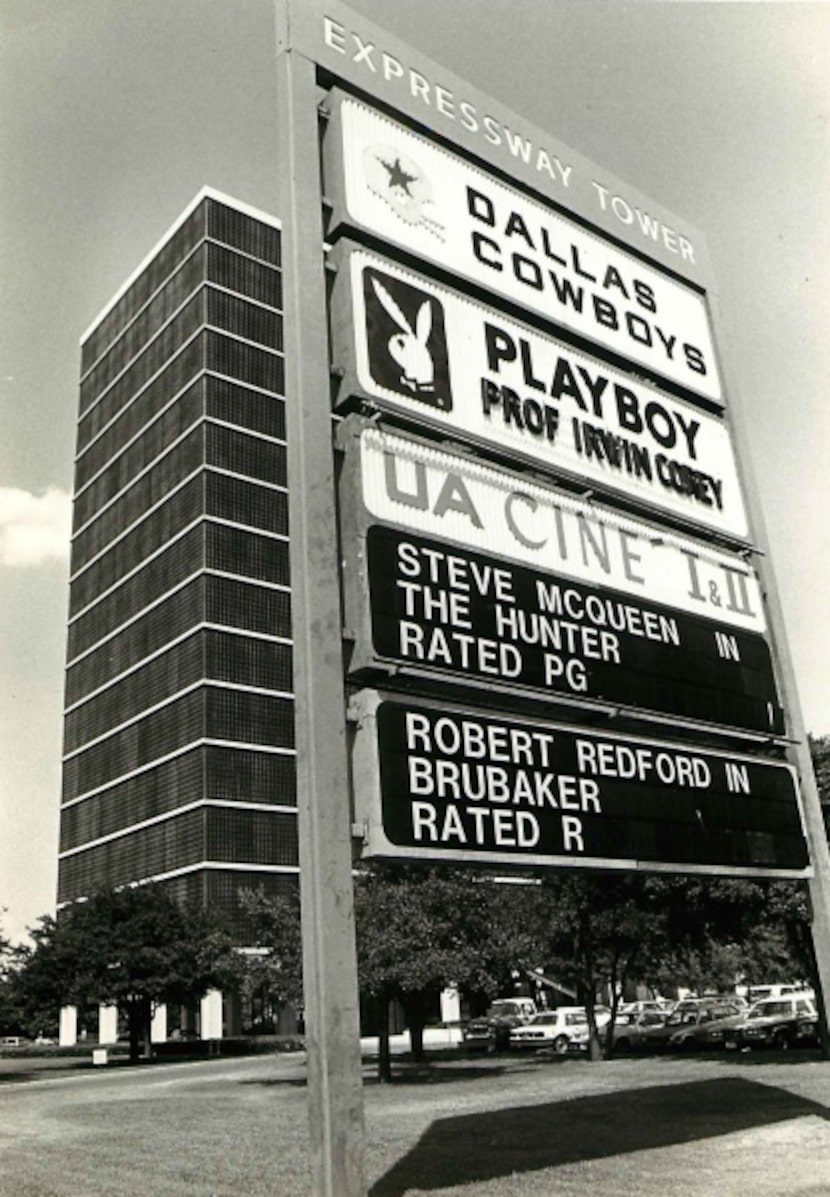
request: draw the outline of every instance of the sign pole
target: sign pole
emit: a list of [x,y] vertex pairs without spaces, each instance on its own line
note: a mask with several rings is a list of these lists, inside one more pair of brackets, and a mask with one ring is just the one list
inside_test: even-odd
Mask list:
[[[805,833],[813,872],[808,881],[812,941],[820,989],[818,995],[822,1048],[825,1056],[830,1057],[830,1031],[827,1019],[830,1000],[830,851],[827,832],[801,707],[784,614],[781,606],[775,572],[768,549],[767,531],[751,457],[744,413],[737,386],[730,386],[730,421],[741,467],[743,486],[754,543],[761,548],[755,566],[765,594],[767,616],[770,629],[770,642],[778,672],[782,704],[786,713],[789,734],[794,742],[787,748],[786,757],[798,772]],[[718,307],[714,296],[713,307]]]
[[285,383],[290,516],[290,547],[298,789],[298,808],[308,1094],[313,1192],[317,1197],[365,1197],[363,1103],[351,851],[351,824],[343,683],[342,638],[323,251],[317,91],[314,64],[290,49],[288,4],[277,2],[278,145],[283,246]]

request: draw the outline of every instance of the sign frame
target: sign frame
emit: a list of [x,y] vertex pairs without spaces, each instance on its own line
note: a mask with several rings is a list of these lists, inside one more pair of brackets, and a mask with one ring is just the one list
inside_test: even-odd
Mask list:
[[[620,591],[579,586],[563,576],[547,574],[397,526],[375,521],[365,512],[357,542],[358,568],[344,573],[344,604],[353,645],[347,657],[347,677],[360,684],[372,677],[395,675],[403,680],[436,686],[487,690],[521,702],[570,707],[664,725],[669,719],[674,726],[705,734],[718,733],[760,743],[784,736],[783,709],[779,707],[771,654],[766,640],[759,633],[747,633],[651,603],[628,603]],[[385,582],[386,603],[372,593],[380,584],[373,579],[371,559],[376,541],[399,539],[408,545],[410,563],[420,549],[448,556],[459,570],[467,559],[479,562],[481,576],[490,570],[504,591],[518,584],[527,592],[529,578],[546,587],[552,602],[562,597],[601,612],[609,602],[617,611],[629,611],[650,652],[651,666],[678,667],[695,651],[690,647],[671,654],[672,637],[693,640],[702,654],[693,658],[707,676],[708,688],[700,686],[699,706],[703,712],[711,687],[725,693],[725,682],[718,687],[712,680],[714,672],[746,674],[749,659],[766,656],[767,677],[755,664],[752,672],[767,682],[774,695],[766,700],[731,690],[734,705],[746,712],[743,723],[637,702],[634,674],[640,673],[634,640],[623,631],[609,632],[586,617],[578,618],[560,610],[561,619],[537,613],[530,605],[501,607],[528,629],[523,644],[521,631],[499,637],[492,627],[486,599],[479,599],[473,585],[469,595],[435,587],[429,600],[448,609],[453,600],[465,631],[461,633],[462,653],[456,652],[452,612],[448,622],[435,623],[413,611],[404,623],[393,613],[396,597]],[[404,629],[411,653],[379,647],[381,617],[387,626],[387,639],[396,623],[399,640]],[[613,686],[618,667],[629,693],[627,698],[608,689],[592,694],[594,671]],[[546,629],[559,628],[564,646],[548,652],[538,645]],[[654,693],[676,689],[676,679],[665,677]],[[420,583],[409,583],[410,601],[416,606]],[[762,725],[761,708],[766,704],[768,725]],[[692,669],[684,680],[695,690]],[[712,646],[706,644],[711,630]]]
[[[768,653],[771,679],[780,709],[780,688],[765,627],[747,627],[717,616],[711,605],[703,612],[690,602],[685,607],[655,598],[647,582],[643,589],[602,584],[602,580],[574,574],[566,566],[556,570],[516,551],[512,554],[486,546],[488,528],[482,534],[482,543],[473,543],[452,532],[421,526],[423,511],[412,521],[407,521],[405,506],[397,517],[389,511],[372,510],[366,503],[366,455],[364,446],[379,436],[371,421],[351,414],[338,429],[338,444],[345,457],[339,473],[341,541],[351,551],[343,553],[342,567],[345,635],[350,644],[346,672],[359,683],[372,674],[394,674],[446,686],[451,675],[454,686],[486,686],[511,698],[623,714],[652,723],[671,722],[692,731],[730,735],[759,742],[784,738],[784,728],[771,720],[769,728],[753,728],[688,717],[670,711],[646,708],[614,698],[591,696],[561,689],[543,691],[494,676],[486,679],[473,675],[463,681],[444,670],[380,654],[374,647],[367,536],[373,526],[420,540],[439,542],[448,551],[490,557],[495,564],[549,578],[556,584],[601,590],[612,597],[619,595],[633,606],[660,607],[667,615],[711,624],[716,645],[739,644],[735,636],[744,634],[762,641]],[[452,460],[455,454],[445,446],[440,448],[407,433],[381,434],[388,444],[403,444],[413,452]],[[652,533],[660,542],[653,551],[662,555],[673,552],[682,555],[695,548],[705,554],[709,546],[682,538],[676,550],[643,522],[628,520],[626,528],[639,527],[645,537]],[[584,509],[601,520],[604,511],[547,488],[551,498]],[[695,566],[695,584],[702,593],[715,574],[702,573],[700,561]],[[522,477],[501,468],[487,471],[522,486]],[[752,597],[763,613],[760,591],[749,590]],[[665,563],[651,567],[658,575],[667,573]],[[738,565],[742,559],[721,553],[717,555]],[[470,460],[460,455],[455,459],[464,467]],[[534,491],[542,486],[534,479]]]
[[[746,547],[750,531],[728,419],[636,378],[518,320],[361,246],[343,237],[329,254],[337,273],[330,303],[332,351],[340,372],[334,410],[344,414],[367,402],[406,425],[464,441],[492,458],[549,475],[582,490],[588,485],[615,501],[688,528],[694,534],[705,533]],[[432,355],[446,360],[445,366],[435,362],[436,399],[419,401],[413,388],[394,389],[373,378],[366,298],[356,295],[358,274],[362,264],[419,288],[441,315],[441,328],[431,325],[441,342]],[[475,401],[485,402],[472,379],[459,381],[459,364],[465,361],[477,321],[485,328],[500,325],[502,353],[513,352],[510,393],[516,372],[531,377],[534,386],[514,395],[513,422],[533,419],[535,436],[509,432],[510,417],[492,388],[493,425],[481,415]],[[530,355],[533,345],[542,346],[562,371],[563,398],[549,400],[541,385],[549,376],[543,368],[536,379]],[[601,417],[591,448],[583,439],[597,428],[595,410],[614,410],[613,399],[601,404],[576,371],[593,368],[592,386],[615,392],[617,410],[628,404],[628,424]],[[694,502],[694,480],[688,479],[686,496],[680,493],[680,473],[697,469],[704,498]],[[638,422],[643,433],[643,413],[653,411],[657,436],[645,437],[630,430]],[[657,479],[649,488],[632,480],[640,470]],[[617,472],[607,463],[615,444],[621,458]],[[666,477],[659,486],[661,469],[676,480],[675,490]],[[704,441],[705,462],[698,459],[699,441]],[[578,420],[582,432],[564,426]],[[681,451],[684,438],[695,454]],[[717,479],[705,472],[707,467],[719,471]],[[560,448],[563,437],[569,438],[567,451]],[[724,508],[722,519],[717,514],[718,500]],[[634,473],[625,474],[626,459]],[[478,378],[485,366],[471,372]],[[576,455],[576,437],[582,454]]]
[[[329,412],[307,414],[307,402],[318,404],[328,387],[323,352],[326,319],[322,232],[318,226],[323,200],[318,164],[320,86],[341,83],[418,126],[432,126],[432,136],[533,196],[541,196],[616,246],[705,294],[713,340],[715,361],[729,403],[752,540],[763,552],[767,543],[742,414],[721,342],[717,292],[705,240],[687,224],[545,133],[335,0],[277,0],[278,142],[285,155],[279,176],[285,246],[286,406],[297,405],[288,451],[294,510],[313,498],[299,523],[292,514],[292,572],[310,606],[295,624],[301,662],[296,693],[301,729],[297,748],[320,753],[320,760],[304,766],[309,785],[304,794],[302,865],[306,870],[304,927],[309,1003],[309,1093],[313,1183],[319,1197],[364,1197],[363,1106],[356,1014],[357,998],[351,899],[348,791],[344,785],[345,755],[339,740],[343,678],[337,675],[336,654],[313,645],[321,627],[334,637],[340,616],[336,545],[323,528],[334,501]],[[813,936],[821,990],[830,996],[830,853],[772,564],[762,554],[758,569],[766,592],[773,653],[792,743],[787,751],[800,776],[802,805],[813,876],[809,879]],[[548,178],[539,170],[540,146],[561,169]],[[654,221],[660,234],[650,241],[642,216]],[[534,160],[526,163],[520,147],[530,141]],[[830,1054],[825,1019],[821,1020],[825,1054]],[[308,345],[309,362],[298,352]]]
[[364,829],[364,855],[414,861],[447,861],[497,869],[501,871],[527,873],[543,867],[561,867],[611,871],[643,871],[651,873],[808,880],[814,873],[809,861],[803,868],[750,866],[641,861],[634,857],[510,854],[489,850],[447,847],[438,855],[430,850],[392,843],[385,833],[383,814],[383,797],[377,715],[384,703],[470,720],[498,720],[501,724],[518,726],[523,732],[530,727],[545,735],[557,732],[627,747],[633,744],[680,755],[687,752],[737,765],[748,764],[788,772],[793,784],[793,800],[803,832],[804,814],[795,768],[785,762],[676,741],[656,740],[633,734],[625,734],[508,713],[455,701],[396,694],[384,689],[363,689],[352,695],[348,713],[355,727],[352,760],[353,783],[357,802],[356,814]]
[[[628,247],[587,230],[569,211],[530,195],[419,130],[415,131],[349,93],[334,87],[327,102],[328,124],[323,146],[324,182],[331,211],[327,235],[331,242],[350,231],[394,246],[399,253],[429,264],[431,270],[450,273],[483,294],[496,296],[524,318],[555,326],[559,336],[569,338],[664,387],[677,388],[688,399],[722,410],[725,402],[706,290],[685,281],[643,255],[632,254]],[[447,205],[429,199],[437,188]],[[362,137],[365,144],[359,155],[352,143]],[[421,163],[430,162],[431,178]],[[371,128],[360,133],[361,120]],[[406,148],[388,143],[397,138]]]
[[423,126],[433,123],[435,137],[535,194],[577,216],[609,240],[644,258],[659,263],[668,271],[702,289],[711,289],[714,275],[705,236],[691,222],[583,155],[556,135],[541,128],[423,53],[337,0],[281,0],[291,4],[291,48],[318,65],[323,85],[341,84],[376,102],[377,106]]

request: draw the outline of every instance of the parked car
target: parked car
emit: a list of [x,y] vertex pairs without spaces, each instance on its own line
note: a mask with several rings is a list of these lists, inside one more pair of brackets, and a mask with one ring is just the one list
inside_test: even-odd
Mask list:
[[510,1033],[510,1047],[521,1049],[531,1049],[550,1048],[558,1054],[566,1054],[570,1049],[570,1043],[575,1033],[583,1029],[587,1029],[587,1015],[584,1007],[559,1007],[555,1009],[538,1013],[526,1025],[515,1027]]
[[676,1002],[672,1000],[659,998],[661,999],[646,999],[620,1004],[618,1008],[618,1017],[622,1014],[638,1014],[647,1012],[667,1015],[674,1009]]
[[462,1040],[464,1045],[471,1049],[480,1048],[485,1050],[502,1049],[508,1047],[512,1030],[529,1022],[537,1012],[535,1004],[531,998],[509,998],[494,1000],[483,1016],[472,1019],[462,1028]]
[[732,994],[692,999],[685,999],[679,1002],[666,1021],[666,1044],[673,1048],[689,1048],[695,1046],[712,1046],[725,1043],[726,1033],[746,1014],[747,1004],[743,998]]
[[787,1049],[798,1043],[812,1043],[818,1040],[818,1014],[814,998],[806,992],[782,997],[766,999],[755,1004],[735,1026],[726,1040],[726,1047],[771,1047]]
[[[668,1047],[690,1050],[694,1049],[723,1047],[733,1029],[745,1016],[747,1012],[744,1006],[729,1002],[712,1006],[702,1005],[694,1012],[686,1014],[682,1025],[677,1029],[672,1030],[668,1039]],[[672,1022],[668,1019],[667,1026]]]
[[[623,1052],[647,1049],[651,1045],[664,1042],[667,1036],[664,1028],[668,1013],[652,1010],[618,1012],[612,1032],[615,1051]],[[571,1051],[587,1051],[589,1046],[589,1031],[586,1023],[572,1038]],[[604,1043],[608,1032],[608,1022],[598,1028],[600,1041]]]
[[777,983],[772,984],[753,986],[747,991],[747,998],[750,1006],[767,999],[789,996],[795,994],[808,996],[814,999],[814,992],[803,984],[791,983]]

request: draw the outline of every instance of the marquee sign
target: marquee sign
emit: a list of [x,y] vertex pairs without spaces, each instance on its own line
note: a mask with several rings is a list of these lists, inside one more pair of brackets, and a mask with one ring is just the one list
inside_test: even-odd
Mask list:
[[323,83],[345,81],[382,104],[423,125],[429,126],[440,136],[539,193],[577,213],[607,235],[622,238],[653,259],[699,283],[705,281],[710,269],[704,238],[688,222],[663,208],[652,196],[644,196],[629,180],[621,181],[556,136],[552,130],[540,128],[449,69],[336,0],[302,0],[292,9],[291,48],[320,66]]
[[580,728],[364,691],[353,700],[352,715],[358,724],[352,755],[358,813],[365,823],[365,854],[532,867],[550,865],[798,877],[809,872],[794,770],[785,764],[637,737],[606,734]]
[[596,701],[687,721],[720,724],[765,734],[783,734],[784,728],[769,649],[763,637],[641,600],[598,586],[589,587],[486,555],[373,523],[359,543],[360,572],[350,575],[358,591],[345,599],[356,641],[349,664],[350,674],[364,677],[392,667],[406,674],[488,688],[488,693],[510,690],[533,697]]
[[334,363],[344,372],[338,404],[344,410],[355,396],[365,397],[402,418],[449,433],[531,466],[552,469],[726,535],[746,538],[748,527],[729,431],[723,419],[635,379],[546,335],[383,259],[345,243],[340,248],[338,277],[331,300]]
[[[341,427],[341,442],[346,451],[341,510],[344,521],[352,519],[359,506],[373,519],[426,537],[452,541],[472,551],[488,554],[587,585],[607,587],[640,602],[651,602],[718,622],[730,628],[765,634],[766,624],[758,579],[744,557],[564,493],[541,482],[416,439],[382,430],[353,415]],[[352,544],[353,528],[344,531],[344,543]],[[353,556],[348,552],[345,564],[348,571]]]
[[331,235],[347,225],[364,230],[566,329],[656,376],[720,405],[722,393],[705,300],[700,292],[590,232],[573,221],[356,100],[331,92],[332,127],[324,143],[326,190],[334,206]]

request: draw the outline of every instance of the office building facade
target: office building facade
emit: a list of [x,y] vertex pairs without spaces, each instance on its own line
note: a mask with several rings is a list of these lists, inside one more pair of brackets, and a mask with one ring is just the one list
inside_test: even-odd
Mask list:
[[279,222],[207,189],[199,195],[82,338],[71,567],[58,894],[59,904],[81,898],[101,886],[156,880],[180,900],[218,908],[245,940],[239,893],[249,888],[275,894],[297,884],[297,847]]

